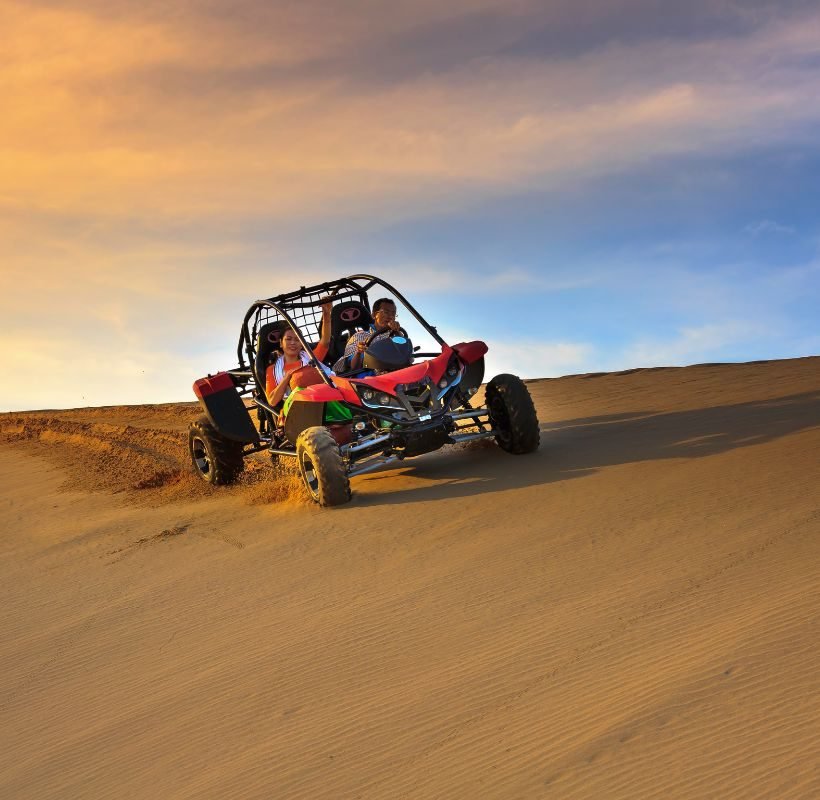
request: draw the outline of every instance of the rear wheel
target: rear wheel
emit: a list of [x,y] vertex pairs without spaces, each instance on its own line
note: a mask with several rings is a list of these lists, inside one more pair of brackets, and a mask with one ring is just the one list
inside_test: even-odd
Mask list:
[[234,482],[244,469],[243,448],[242,443],[233,441],[221,436],[217,430],[204,414],[189,426],[189,450],[194,470],[203,480],[214,485],[225,485]]
[[519,454],[534,452],[540,444],[540,431],[538,418],[530,394],[522,380],[513,375],[503,374],[495,377],[487,384],[486,397],[490,423],[496,432],[495,440],[501,448],[510,453]]
[[334,506],[343,504],[349,501],[351,497],[349,481],[339,447],[331,432],[324,426],[313,426],[304,430],[297,439],[296,447],[299,469],[311,498],[321,506]]

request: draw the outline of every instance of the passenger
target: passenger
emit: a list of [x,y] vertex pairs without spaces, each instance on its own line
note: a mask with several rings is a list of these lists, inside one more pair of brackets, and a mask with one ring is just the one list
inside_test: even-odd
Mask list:
[[[285,399],[290,390],[290,380],[293,374],[310,363],[310,356],[302,347],[296,332],[289,327],[282,335],[280,343],[281,353],[267,369],[266,374],[266,395],[269,405],[275,407]],[[320,341],[313,350],[314,356],[320,363],[326,357],[330,343],[331,327],[330,323],[332,299],[329,298],[322,306],[322,314],[321,337]]]
[[372,312],[374,322],[368,330],[358,331],[349,338],[342,357],[333,365],[334,372],[339,373],[360,369],[363,362],[367,339],[376,331],[383,331],[374,337],[373,341],[389,336],[391,332],[398,332],[400,327],[396,319],[397,314],[395,302],[388,298],[380,298],[374,302]]

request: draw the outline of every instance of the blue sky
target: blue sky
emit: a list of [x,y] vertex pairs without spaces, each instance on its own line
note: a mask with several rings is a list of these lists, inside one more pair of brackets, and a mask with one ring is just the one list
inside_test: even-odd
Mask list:
[[678,9],[661,2],[431,2],[177,3],[171,15],[162,3],[54,1],[30,5],[0,0],[0,24],[10,34],[0,46],[0,336],[0,410],[186,400],[195,377],[233,365],[239,322],[252,299],[357,271],[372,271],[399,285],[448,339],[483,338],[490,344],[489,369],[536,377],[636,367],[803,356],[820,352],[816,309],[820,303],[817,212],[820,165],[820,10],[809,2],[694,2]]

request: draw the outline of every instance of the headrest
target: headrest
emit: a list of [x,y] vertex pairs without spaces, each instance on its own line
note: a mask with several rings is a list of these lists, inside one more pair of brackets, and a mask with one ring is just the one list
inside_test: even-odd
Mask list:
[[278,320],[273,322],[267,323],[260,328],[257,337],[257,343],[255,365],[256,371],[260,381],[264,384],[264,376],[268,365],[270,364],[272,355],[274,351],[280,349],[280,342],[282,334],[288,329],[289,325],[285,320]]
[[358,301],[350,300],[334,305],[331,312],[331,333],[329,350],[324,362],[328,364],[334,364],[343,354],[347,341],[351,335],[359,329],[368,329],[373,321],[370,312],[365,305]]
[[357,329],[367,329],[373,321],[369,310],[360,301],[347,301],[337,304],[332,308],[331,319],[331,329],[333,335],[338,335],[344,332],[352,333]]
[[269,350],[279,349],[279,343],[284,332],[288,327],[288,323],[283,319],[263,325],[260,329],[258,335],[257,348],[257,352],[265,349]]

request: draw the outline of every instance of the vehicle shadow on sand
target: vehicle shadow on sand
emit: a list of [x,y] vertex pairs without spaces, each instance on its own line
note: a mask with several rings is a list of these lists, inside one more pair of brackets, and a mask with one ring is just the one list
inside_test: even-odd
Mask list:
[[[406,466],[366,476],[353,482],[357,505],[372,506],[471,496],[580,478],[612,466],[662,459],[701,458],[768,442],[803,430],[820,427],[820,392],[813,391],[774,399],[675,412],[642,411],[541,423],[541,445],[537,453],[521,456],[510,456],[490,442],[445,450],[407,462]],[[403,480],[405,484],[393,490],[388,482]],[[376,493],[368,493],[368,483],[371,489],[381,489]],[[407,478],[415,485],[407,486]]]

